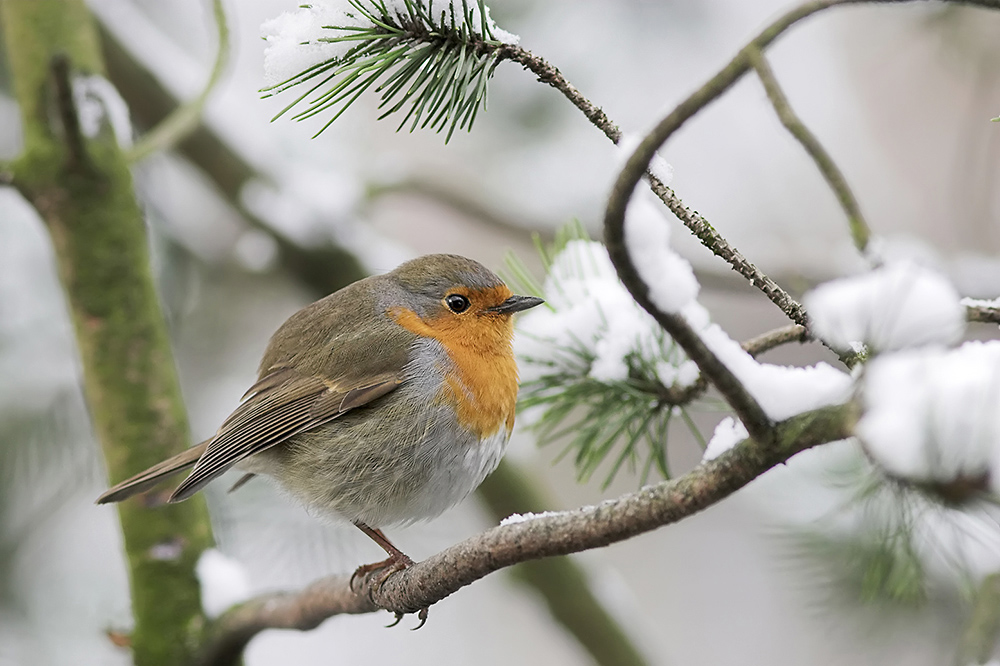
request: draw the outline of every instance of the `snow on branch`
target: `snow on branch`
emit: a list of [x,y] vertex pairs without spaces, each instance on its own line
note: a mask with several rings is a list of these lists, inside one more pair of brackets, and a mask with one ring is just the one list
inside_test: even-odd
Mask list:
[[593,506],[535,516],[496,527],[468,539],[389,577],[379,586],[380,571],[373,572],[356,581],[352,590],[349,576],[333,576],[316,582],[298,593],[268,593],[239,605],[222,615],[209,631],[212,637],[204,647],[199,664],[235,664],[247,643],[259,632],[269,628],[311,629],[333,615],[366,613],[381,609],[396,613],[413,613],[428,607],[492,572],[532,559],[574,553],[615,543],[688,517],[737,491],[755,478],[799,452],[822,443],[849,436],[855,417],[852,406],[841,406],[803,414],[777,426],[774,444],[745,440],[727,452],[680,477]]
[[502,56],[501,46],[515,44],[519,38],[497,27],[482,0],[456,0],[437,4],[415,0],[319,0],[264,23],[261,28],[268,46],[265,52],[265,76],[271,86],[263,90],[266,97],[300,86],[309,88],[275,117],[304,102],[305,107],[292,117],[298,121],[329,111],[333,114],[316,135],[331,125],[360,95],[373,86],[380,94],[381,119],[409,107],[398,129],[410,122],[410,130],[429,127],[439,132],[447,127],[446,142],[456,129],[469,129],[486,101],[487,84]]

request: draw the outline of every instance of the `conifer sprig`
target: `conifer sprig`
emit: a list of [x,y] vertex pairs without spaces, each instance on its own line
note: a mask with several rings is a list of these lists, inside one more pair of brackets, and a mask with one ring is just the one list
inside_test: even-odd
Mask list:
[[[534,351],[517,350],[526,376],[522,382],[519,408],[534,413],[532,426],[541,444],[559,442],[565,446],[557,458],[572,457],[579,481],[588,481],[602,468],[604,488],[627,466],[644,485],[654,473],[666,479],[671,477],[667,448],[672,422],[678,421],[692,432],[703,449],[706,442],[686,410],[705,391],[702,382],[665,386],[656,368],[661,362],[677,368],[688,359],[653,322],[650,342],[629,351],[623,361],[628,367],[627,376],[620,379],[596,378],[591,371],[597,360],[592,343],[574,336],[558,344],[528,321],[522,318],[518,333]],[[542,286],[515,254],[508,254],[505,279],[518,292],[547,298],[546,308],[557,315],[566,296],[561,279],[551,279],[555,263],[570,244],[593,243],[578,221],[559,229],[552,244],[547,246],[536,239],[536,248],[546,271],[551,275]],[[576,277],[600,274],[596,248],[577,256]]]
[[480,109],[486,106],[488,82],[500,61],[505,43],[498,38],[483,0],[456,0],[435,5],[434,0],[348,0],[352,10],[345,15],[357,25],[323,25],[331,34],[316,40],[323,43],[356,43],[342,55],[325,60],[263,91],[266,98],[296,87],[312,86],[276,115],[275,120],[296,107],[301,107],[292,119],[303,120],[328,112],[334,113],[315,135],[320,134],[367,90],[373,87],[381,95],[379,120],[407,109],[396,131],[409,124],[409,131],[430,127],[439,133],[447,127],[446,143],[457,129],[470,130]]

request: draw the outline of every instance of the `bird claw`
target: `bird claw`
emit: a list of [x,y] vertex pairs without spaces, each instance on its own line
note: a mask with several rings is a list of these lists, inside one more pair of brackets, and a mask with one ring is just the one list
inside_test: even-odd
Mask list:
[[350,578],[349,585],[350,590],[355,592],[355,581],[359,578],[365,576],[370,573],[384,568],[386,570],[384,574],[380,575],[373,585],[373,589],[380,589],[386,580],[392,575],[413,565],[415,563],[408,557],[404,555],[400,557],[391,557],[385,560],[379,562],[363,565],[357,568]]
[[400,623],[404,616],[404,613],[397,611],[393,614],[395,615],[395,620],[391,623],[384,628],[390,628],[394,627]]
[[428,616],[428,611],[429,609],[425,607],[418,612],[417,616],[419,620],[419,624],[411,629],[411,631],[415,631],[423,627],[427,620]]

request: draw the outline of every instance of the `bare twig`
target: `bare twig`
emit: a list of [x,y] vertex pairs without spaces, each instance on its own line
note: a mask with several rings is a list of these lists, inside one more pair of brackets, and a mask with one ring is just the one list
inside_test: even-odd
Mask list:
[[[742,48],[727,65],[659,122],[642,140],[627,161],[613,187],[605,212],[605,232],[609,253],[620,277],[635,298],[676,340],[699,366],[718,389],[755,438],[765,437],[767,423],[759,406],[730,372],[707,349],[681,317],[659,312],[648,299],[648,288],[642,281],[631,262],[624,244],[624,222],[625,210],[639,180],[647,173],[648,167],[657,150],[690,118],[724,93],[751,68],[751,54],[761,52],[786,30],[799,21],[819,11],[838,5],[909,2],[913,0],[821,0],[805,3],[783,15]],[[808,327],[807,315],[800,305],[781,291],[771,298],[784,311],[798,324]],[[967,0],[966,4],[1000,9],[1000,0]]]
[[1000,571],[985,577],[981,584],[969,619],[961,640],[955,662],[956,666],[969,666],[985,664],[990,661],[1000,639]]
[[211,633],[215,637],[206,644],[201,663],[217,665],[232,664],[250,639],[264,628],[309,629],[335,614],[371,612],[380,608],[399,613],[413,613],[430,606],[480,578],[515,563],[605,546],[683,519],[723,499],[775,465],[780,464],[798,452],[817,445],[850,436],[856,416],[852,404],[815,410],[777,425],[773,444],[763,444],[749,438],[715,460],[704,463],[681,477],[593,506],[541,516],[496,527],[458,544],[389,577],[380,587],[376,583],[382,572],[373,572],[355,583],[356,592],[351,590],[348,576],[334,576],[315,583],[299,593],[266,594],[230,610],[219,619]]
[[[683,224],[713,253],[728,263],[754,287],[759,289],[796,323],[806,325],[805,315],[800,305],[775,282],[750,262],[710,225],[705,218],[685,205],[674,192],[648,170],[646,174],[652,191]],[[515,61],[537,75],[539,80],[557,89],[615,144],[619,143],[622,136],[620,129],[606,115],[602,110],[591,102],[566,80],[558,69],[543,59],[517,46],[506,46],[501,49],[502,57]]]
[[966,318],[968,322],[983,323],[989,323],[1000,324],[1000,307],[993,306],[973,305],[968,305],[966,308]]
[[208,97],[224,71],[230,49],[228,28],[222,0],[213,0],[213,9],[217,30],[218,50],[214,64],[205,87],[197,97],[174,109],[172,113],[139,140],[126,155],[128,163],[136,163],[154,153],[170,149],[194,132],[200,125],[202,112]]
[[836,196],[848,219],[849,228],[856,247],[862,253],[866,252],[870,236],[870,230],[862,214],[858,203],[843,174],[815,136],[796,115],[789,103],[763,53],[756,49],[751,49],[748,53],[751,62],[780,120],[792,136],[796,138],[815,163],[817,167]]
[[806,327],[794,324],[767,332],[742,343],[743,349],[755,357],[779,346],[792,342],[797,342],[801,343],[809,341],[810,338]]
[[517,62],[537,76],[539,81],[548,84],[559,91],[614,143],[618,144],[622,135],[621,131],[617,125],[610,120],[600,107],[596,106],[568,81],[557,68],[549,63],[544,59],[518,46],[506,44],[499,48],[499,58]]

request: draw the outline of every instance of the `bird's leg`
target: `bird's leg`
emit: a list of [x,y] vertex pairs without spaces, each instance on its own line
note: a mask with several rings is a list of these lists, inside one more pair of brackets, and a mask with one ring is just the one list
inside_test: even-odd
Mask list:
[[[350,579],[350,587],[353,591],[355,579],[374,571],[385,568],[388,570],[374,583],[375,587],[380,587],[388,577],[394,573],[405,569],[414,564],[413,560],[406,555],[391,543],[381,530],[371,527],[358,520],[353,523],[390,555],[388,559],[378,562],[359,566]],[[419,624],[413,629],[419,629],[425,624],[429,609],[423,608],[418,613]],[[395,626],[403,618],[403,613],[396,611],[395,620],[389,627]]]
[[392,574],[407,568],[413,564],[413,560],[397,548],[391,543],[381,530],[373,528],[362,522],[357,521],[353,523],[390,555],[388,559],[378,562],[360,566],[352,576],[350,584],[353,589],[355,579],[368,573],[384,568],[389,569],[376,583],[378,587]]

